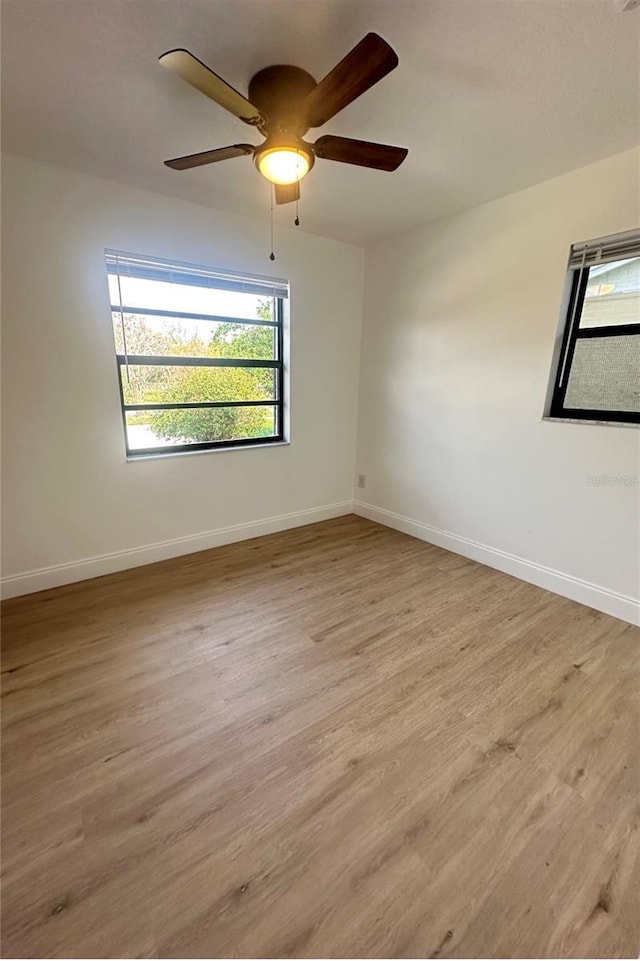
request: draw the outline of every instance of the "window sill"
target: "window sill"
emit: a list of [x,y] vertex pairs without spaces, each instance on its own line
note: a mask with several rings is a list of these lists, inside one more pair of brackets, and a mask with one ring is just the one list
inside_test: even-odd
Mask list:
[[613,421],[590,419],[580,418],[558,417],[545,415],[541,418],[543,422],[573,424],[592,426],[602,426],[637,429],[640,427],[639,423],[620,421]]
[[232,446],[226,447],[222,446],[203,450],[171,451],[160,453],[127,455],[125,459],[127,463],[136,463],[159,459],[186,457],[235,452],[239,452],[260,449],[268,449],[291,445],[291,440],[282,440],[268,443]]

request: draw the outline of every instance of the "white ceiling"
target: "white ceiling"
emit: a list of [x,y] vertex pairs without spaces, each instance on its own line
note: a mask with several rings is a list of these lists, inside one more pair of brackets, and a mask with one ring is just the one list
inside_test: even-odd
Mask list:
[[[243,92],[255,71],[274,62],[300,64],[319,80],[368,30],[381,33],[399,53],[400,67],[319,131],[408,146],[409,156],[397,173],[384,173],[320,160],[302,185],[301,220],[308,231],[362,244],[481,203],[630,147],[639,141],[640,10],[618,13],[612,0],[2,0],[2,138],[3,149],[238,213],[267,219],[270,189],[247,157],[183,173],[165,169],[163,159],[250,139],[261,140],[248,128],[157,64],[158,55],[171,47],[185,46]],[[290,224],[292,207],[277,210],[277,222]]]

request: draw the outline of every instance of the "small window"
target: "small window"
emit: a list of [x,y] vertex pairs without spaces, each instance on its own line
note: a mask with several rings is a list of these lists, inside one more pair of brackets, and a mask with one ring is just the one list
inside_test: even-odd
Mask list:
[[283,315],[289,285],[284,281],[226,273],[212,269],[107,250],[106,259],[127,456],[133,457],[264,444],[284,441]]
[[571,248],[565,300],[566,304],[552,372],[551,395],[547,413],[550,418],[633,424],[640,424],[640,232],[630,232],[575,245]]

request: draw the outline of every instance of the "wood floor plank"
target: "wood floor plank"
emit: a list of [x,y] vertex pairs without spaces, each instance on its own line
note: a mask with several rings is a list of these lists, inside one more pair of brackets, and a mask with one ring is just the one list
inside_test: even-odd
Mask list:
[[640,939],[640,735],[639,629],[412,538],[351,516],[6,602],[3,606],[2,732],[3,952],[12,957],[637,957]]

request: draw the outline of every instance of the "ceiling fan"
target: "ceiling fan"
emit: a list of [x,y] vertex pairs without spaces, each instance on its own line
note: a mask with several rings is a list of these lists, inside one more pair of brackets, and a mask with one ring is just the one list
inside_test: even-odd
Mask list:
[[318,83],[304,69],[287,65],[276,65],[260,70],[250,81],[247,99],[184,48],[167,51],[159,59],[161,64],[247,124],[256,128],[266,139],[260,146],[242,143],[167,160],[165,164],[172,169],[181,170],[252,154],[256,167],[264,177],[275,185],[275,203],[284,204],[297,200],[300,195],[299,183],[312,167],[316,158],[325,159],[388,171],[396,170],[408,154],[408,149],[326,134],[311,144],[303,139],[309,129],[322,126],[396,67],[399,59],[391,46],[376,33],[369,33]]

